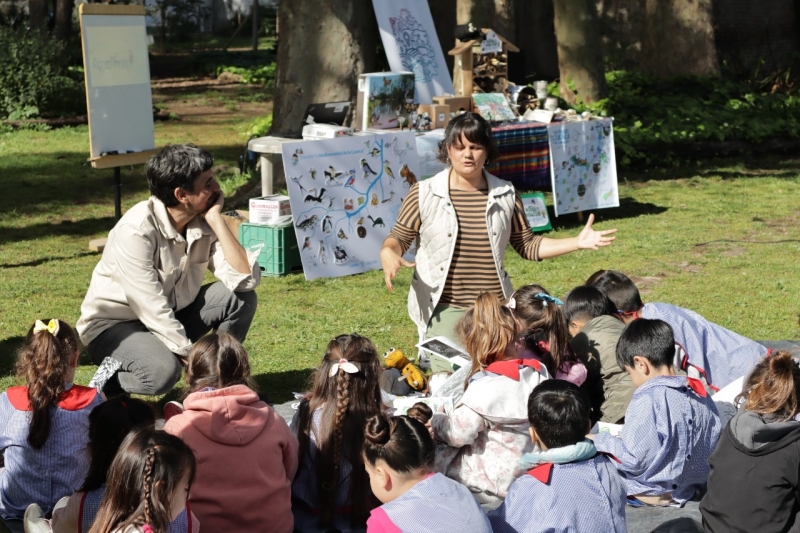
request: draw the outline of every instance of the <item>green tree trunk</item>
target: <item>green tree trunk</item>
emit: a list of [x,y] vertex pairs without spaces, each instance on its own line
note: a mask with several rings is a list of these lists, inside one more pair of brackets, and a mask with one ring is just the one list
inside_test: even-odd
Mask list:
[[278,23],[281,31],[277,62],[272,134],[294,136],[301,134],[303,115],[307,105],[314,102],[351,101],[351,113],[355,106],[358,76],[362,73],[373,72],[378,65],[377,46],[380,41],[376,20],[371,0],[340,0],[321,2],[317,0],[280,1],[278,11]]

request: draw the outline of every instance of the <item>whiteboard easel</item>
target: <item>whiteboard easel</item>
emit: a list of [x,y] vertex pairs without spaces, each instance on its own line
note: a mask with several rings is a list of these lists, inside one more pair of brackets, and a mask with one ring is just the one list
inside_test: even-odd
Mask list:
[[115,215],[118,221],[121,217],[121,166],[144,163],[155,151],[152,99],[145,22],[145,6],[129,5],[81,4],[79,10],[90,138],[90,161],[94,169],[114,168],[115,196]]

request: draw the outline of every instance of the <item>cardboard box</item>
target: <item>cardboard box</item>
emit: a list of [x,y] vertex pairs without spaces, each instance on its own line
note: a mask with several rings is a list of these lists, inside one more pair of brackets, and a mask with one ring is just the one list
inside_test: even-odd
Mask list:
[[359,76],[355,119],[351,127],[359,130],[376,129],[392,129],[402,127],[410,128],[410,114],[406,108],[406,104],[415,102],[415,74],[410,72],[382,72],[362,74]]
[[436,129],[445,128],[450,120],[450,105],[432,104],[427,104],[425,105],[420,105],[417,111],[418,115],[427,112],[432,121],[431,128]]
[[249,222],[253,224],[264,224],[278,218],[278,217],[291,214],[290,200],[288,196],[275,194],[267,196],[255,198],[251,198],[249,202]]
[[451,112],[458,114],[462,111],[469,112],[473,111],[472,97],[438,96],[433,98],[434,104],[441,105],[448,105]]
[[239,232],[239,226],[243,223],[249,221],[249,212],[242,210],[236,210],[223,213],[222,214],[224,220],[228,228],[234,236],[238,238]]

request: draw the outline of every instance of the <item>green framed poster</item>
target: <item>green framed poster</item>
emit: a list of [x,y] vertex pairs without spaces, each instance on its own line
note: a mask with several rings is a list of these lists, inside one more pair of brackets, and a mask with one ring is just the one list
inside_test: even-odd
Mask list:
[[550,231],[552,227],[545,201],[544,193],[540,192],[525,193],[520,195],[522,200],[524,211],[531,227],[534,232],[541,232]]

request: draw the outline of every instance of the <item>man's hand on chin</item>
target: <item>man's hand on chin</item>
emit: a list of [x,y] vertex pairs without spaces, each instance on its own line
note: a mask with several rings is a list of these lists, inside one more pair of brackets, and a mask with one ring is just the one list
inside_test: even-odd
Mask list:
[[216,199],[210,206],[202,215],[208,220],[217,217],[221,217],[221,214],[224,202],[224,195],[221,190],[217,194]]

